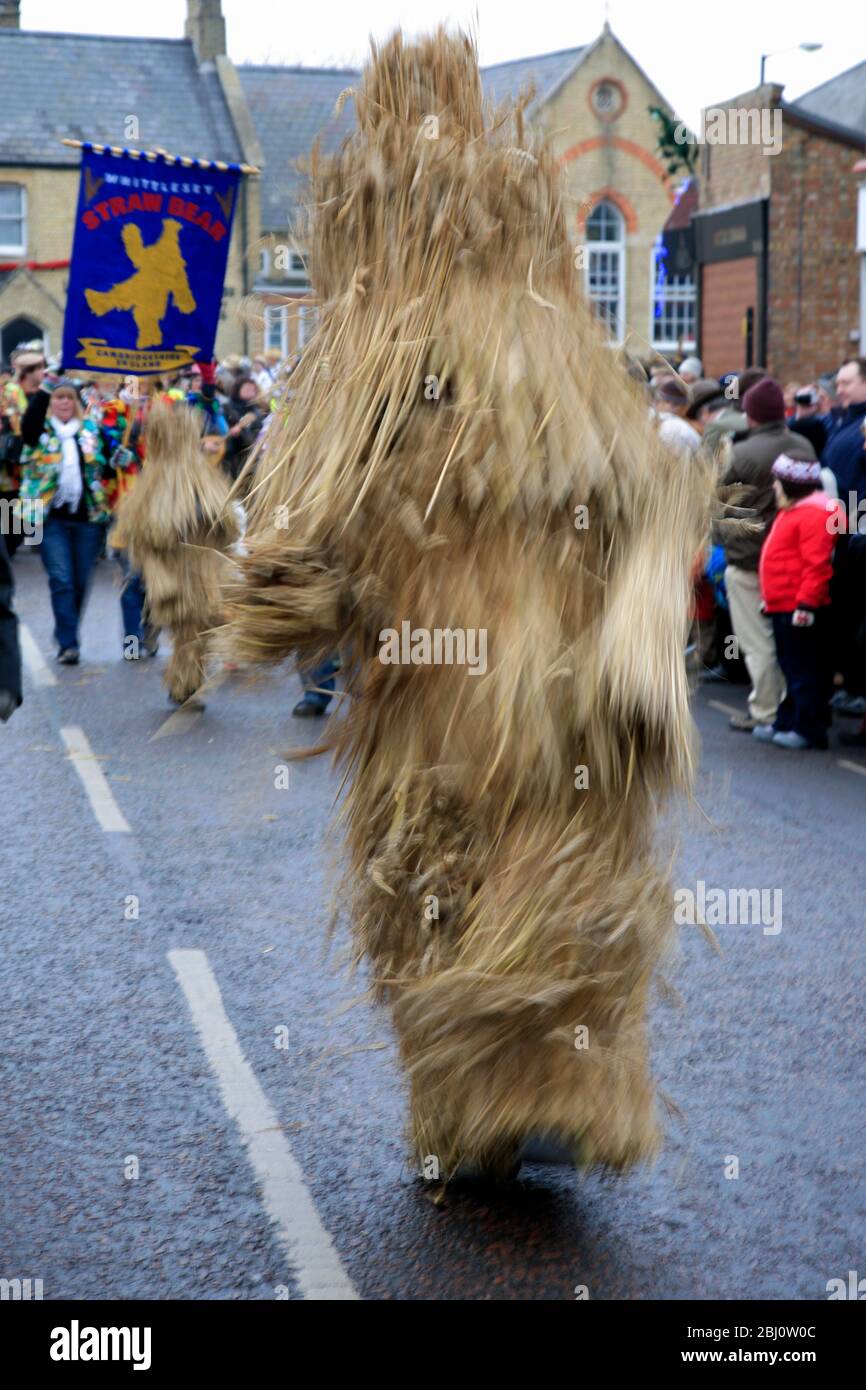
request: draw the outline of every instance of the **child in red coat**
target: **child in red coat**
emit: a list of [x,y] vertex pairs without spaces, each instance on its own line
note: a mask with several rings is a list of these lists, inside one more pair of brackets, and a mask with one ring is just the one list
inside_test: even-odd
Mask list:
[[763,609],[772,619],[779,663],[786,678],[787,692],[772,725],[759,725],[752,731],[755,737],[787,749],[826,748],[830,714],[829,700],[832,692],[832,671],[827,628],[833,553],[837,535],[844,529],[844,510],[822,490],[820,464],[794,460],[783,454],[778,457],[772,469],[778,511],[760,555],[759,572]]

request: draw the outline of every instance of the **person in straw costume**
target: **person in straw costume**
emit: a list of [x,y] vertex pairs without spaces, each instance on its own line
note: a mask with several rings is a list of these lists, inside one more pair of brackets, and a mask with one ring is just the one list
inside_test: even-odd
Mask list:
[[[340,648],[348,674],[347,717],[336,721],[330,739],[349,776],[344,816],[349,850],[349,889],[357,955],[368,959],[375,995],[389,1004],[411,1092],[412,1145],[420,1164],[434,1156],[444,1177],[469,1169],[508,1174],[532,1137],[554,1142],[578,1162],[624,1168],[657,1152],[661,1132],[646,1049],[650,984],[672,936],[672,899],[652,834],[661,798],[690,781],[692,742],[684,661],[692,562],[707,532],[712,485],[709,464],[675,457],[656,436],[638,389],[616,365],[582,290],[554,157],[524,133],[521,110],[485,110],[474,43],[441,31],[413,45],[397,34],[374,51],[354,96],[358,127],[335,156],[311,161],[310,271],[322,304],[321,322],[293,377],[293,409],[273,420],[257,470],[241,577],[227,592],[227,640],[239,662],[315,661]],[[486,659],[460,664],[460,632],[478,655],[486,641]],[[410,624],[410,659],[393,660],[405,623]]]
[[170,630],[173,648],[163,676],[171,700],[179,705],[191,699],[206,681],[210,631],[223,620],[220,591],[222,555],[239,534],[236,516],[229,499],[229,483],[220,470],[212,466],[203,453],[200,428],[194,413],[186,406],[159,399],[150,407],[144,430],[146,460],[136,485],[120,502],[114,543],[126,550],[132,568],[144,578],[149,624]]

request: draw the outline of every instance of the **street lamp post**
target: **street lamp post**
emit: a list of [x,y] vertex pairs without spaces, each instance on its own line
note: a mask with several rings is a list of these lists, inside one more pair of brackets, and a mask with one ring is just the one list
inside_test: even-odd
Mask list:
[[815,52],[823,47],[823,43],[807,42],[803,42],[788,49],[761,55],[760,86],[764,86],[765,76],[765,66],[767,59],[773,57],[799,49],[806,52]]

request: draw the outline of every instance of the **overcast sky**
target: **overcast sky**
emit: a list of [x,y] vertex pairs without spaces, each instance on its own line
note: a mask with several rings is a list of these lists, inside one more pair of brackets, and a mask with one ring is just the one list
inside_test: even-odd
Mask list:
[[[616,34],[675,109],[694,129],[701,109],[757,85],[761,52],[776,53],[806,41],[821,42],[825,47],[817,53],[787,52],[767,62],[767,78],[784,83],[790,99],[866,58],[866,5],[857,0],[841,5],[810,0],[733,0],[662,7],[651,0],[583,0],[579,6],[556,0],[360,0],[328,0],[300,5],[290,0],[223,0],[230,56],[237,62],[304,64],[308,66],[358,66],[364,59],[369,34],[382,38],[398,26],[412,34],[431,29],[439,20],[476,28],[483,64],[579,46],[596,38],[607,14]],[[22,0],[22,27],[30,29],[182,37],[187,0],[150,0],[136,4],[105,0]],[[82,74],[82,80],[98,80],[98,74]]]

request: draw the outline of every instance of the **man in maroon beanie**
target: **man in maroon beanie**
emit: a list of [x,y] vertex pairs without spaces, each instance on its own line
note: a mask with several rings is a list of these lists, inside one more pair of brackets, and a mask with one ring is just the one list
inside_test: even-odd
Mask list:
[[785,681],[777,659],[771,620],[762,612],[758,573],[759,554],[776,511],[772,472],[773,463],[781,453],[794,460],[815,461],[815,452],[807,439],[786,429],[784,392],[778,382],[768,375],[747,390],[741,402],[748,424],[748,434],[733,446],[731,461],[723,480],[722,485],[744,484],[750,489],[740,505],[754,508],[762,530],[729,537],[725,543],[727,563],[725,577],[733,630],[752,682],[747,715],[736,715],[730,720],[732,728],[750,732],[760,725],[773,724],[778,707],[785,695]]

